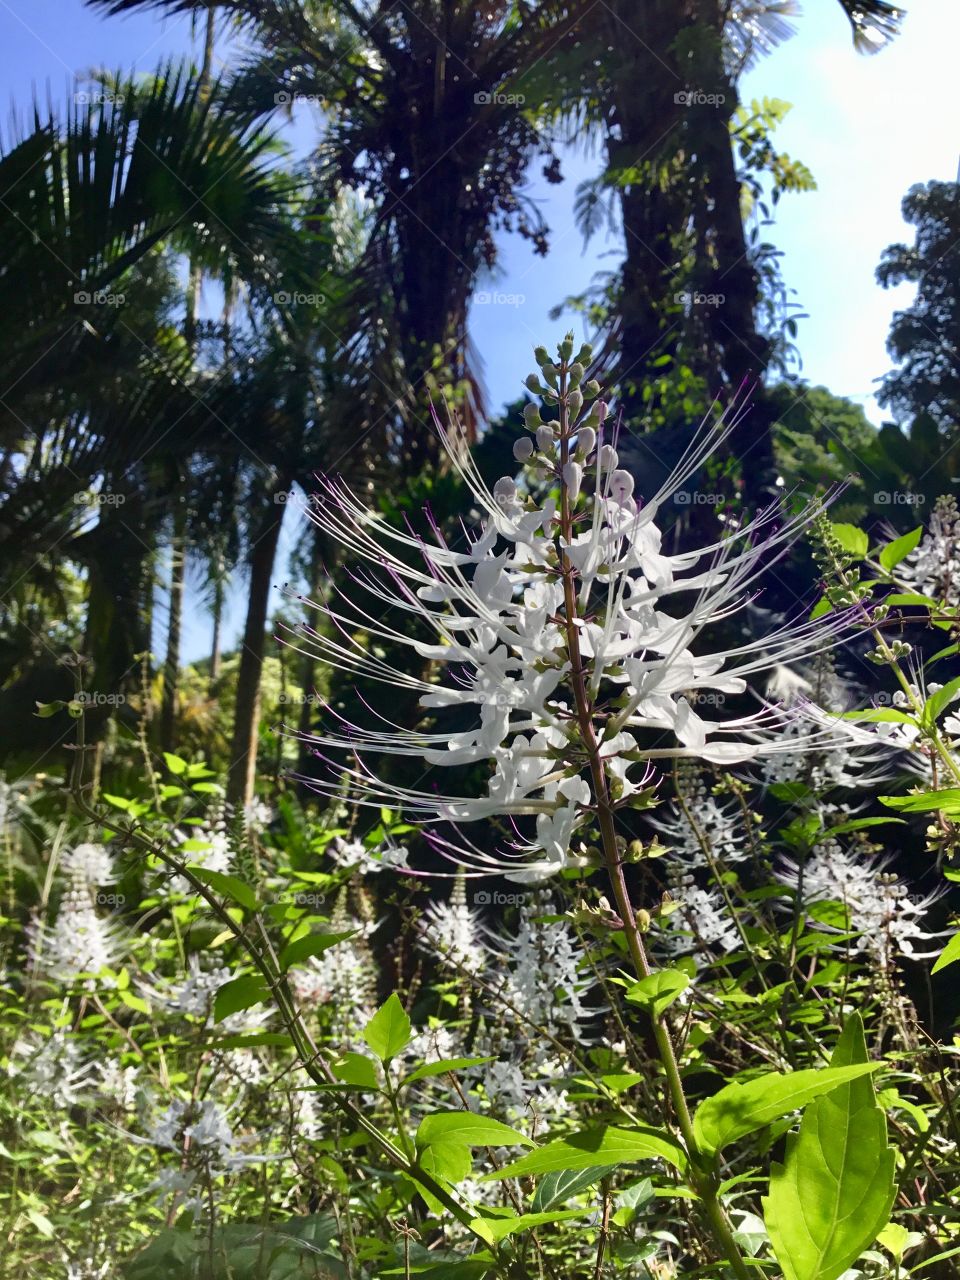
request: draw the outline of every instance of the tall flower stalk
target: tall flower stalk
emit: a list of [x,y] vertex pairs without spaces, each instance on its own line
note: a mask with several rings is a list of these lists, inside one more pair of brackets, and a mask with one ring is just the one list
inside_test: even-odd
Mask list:
[[[749,692],[755,675],[809,657],[834,644],[850,625],[846,615],[782,625],[766,636],[711,650],[709,632],[751,602],[763,576],[822,508],[796,515],[771,507],[744,523],[721,522],[718,540],[696,551],[667,554],[659,521],[733,427],[722,419],[701,425],[666,485],[643,501],[619,459],[597,383],[584,378],[592,353],[566,336],[553,360],[542,347],[526,386],[537,398],[523,413],[527,434],[513,448],[521,479],[505,475],[489,490],[454,428],[437,426],[452,466],[464,481],[482,518],[478,535],[452,545],[431,517],[432,542],[393,527],[334,479],[326,479],[311,514],[357,566],[352,579],[373,601],[366,609],[348,601],[316,605],[328,618],[324,629],[301,627],[297,643],[350,673],[416,693],[424,710],[441,718],[448,707],[476,707],[477,724],[462,732],[403,727],[371,709],[374,726],[354,724],[329,707],[324,730],[310,740],[328,775],[307,781],[323,794],[341,796],[345,776],[358,804],[397,806],[422,823],[432,845],[475,875],[493,872],[534,884],[568,867],[603,864],[615,907],[606,917],[623,935],[638,980],[652,975],[644,938],[647,913],[632,902],[624,869],[626,841],[617,831],[620,811],[652,807],[658,766],[687,758],[726,766],[797,749],[798,736],[782,733],[791,711],[759,700],[756,712],[705,719],[694,709],[699,699],[717,706]],[[717,1251],[741,1278],[749,1274],[720,1201],[718,1161],[698,1146],[669,1025],[662,1012],[652,1013],[653,1031],[674,1119]],[[375,756],[415,757],[427,770],[488,761],[493,768],[485,797],[451,795],[417,784],[406,787],[377,778]],[[513,835],[496,853],[478,847],[461,829],[490,818],[508,819]],[[393,668],[378,649],[383,642],[409,649],[447,679]],[[815,729],[802,737],[804,749],[824,749],[831,731]],[[539,503],[533,495],[538,485],[549,492]]]

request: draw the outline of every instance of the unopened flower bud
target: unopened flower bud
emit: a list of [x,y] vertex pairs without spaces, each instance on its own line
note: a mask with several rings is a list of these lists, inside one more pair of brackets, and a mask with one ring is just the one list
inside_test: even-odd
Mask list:
[[595,430],[585,425],[578,430],[577,441],[577,452],[587,458],[593,452],[597,438]]
[[593,348],[591,343],[583,343],[576,357],[576,362],[584,365],[588,365],[592,358],[593,354]]
[[651,915],[646,909],[641,909],[636,912],[635,918],[638,931],[642,933],[649,932],[651,925]]
[[600,426],[605,421],[608,411],[608,406],[606,402],[602,400],[598,400],[593,410],[597,413]]
[[551,451],[555,442],[554,429],[551,424],[544,424],[537,428],[536,435],[536,440],[538,448],[544,452]]
[[612,471],[617,468],[619,462],[619,458],[616,450],[610,445],[603,445],[599,452],[599,465],[602,472]]
[[568,361],[573,353],[574,342],[572,333],[568,333],[558,346],[558,349],[561,360]]
[[563,472],[563,480],[569,492],[571,501],[575,502],[579,496],[584,468],[578,462],[571,460],[564,465]]
[[513,448],[513,455],[518,462],[524,462],[532,456],[534,448],[533,443],[528,437],[523,437],[514,442]]
[[590,400],[595,398],[600,393],[600,383],[595,379],[591,379],[582,385],[582,390],[585,400]]
[[517,490],[514,480],[510,477],[504,476],[499,479],[495,484],[493,488],[493,496],[499,505],[508,505],[516,500]]
[[579,415],[583,406],[583,397],[581,392],[577,389],[568,392],[566,400],[570,417],[575,420]]
[[571,388],[575,388],[579,386],[585,371],[583,365],[575,362],[570,367],[568,372],[569,380],[569,384]]
[[534,431],[541,425],[542,420],[539,408],[536,404],[528,403],[524,408],[523,415],[525,426],[530,430]]
[[617,469],[610,475],[610,496],[616,501],[621,504],[631,498],[634,487],[634,478],[630,473],[622,469]]
[[539,366],[543,366],[551,363],[550,357],[547,348],[541,345],[534,347],[534,357]]
[[539,379],[535,373],[530,373],[525,380],[525,386],[531,391],[537,394],[542,394],[543,388]]

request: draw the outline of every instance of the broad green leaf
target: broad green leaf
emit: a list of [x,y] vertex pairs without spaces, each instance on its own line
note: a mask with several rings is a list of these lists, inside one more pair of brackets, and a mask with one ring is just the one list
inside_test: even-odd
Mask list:
[[905,712],[892,708],[866,708],[843,713],[839,718],[843,720],[849,720],[861,723],[902,723],[914,726],[918,723],[916,717]]
[[297,939],[286,946],[279,956],[280,969],[285,970],[313,956],[320,954],[334,945],[351,937],[356,931],[325,933],[311,933]]
[[898,1223],[891,1222],[877,1235],[877,1243],[890,1252],[898,1263],[902,1260],[906,1252],[922,1243],[925,1238],[922,1233],[912,1232]]
[[900,812],[915,813],[939,810],[949,813],[960,813],[960,788],[946,788],[941,790],[906,796],[879,796],[880,801],[885,805]]
[[[473,1163],[472,1154],[469,1146],[461,1143],[450,1141],[423,1148],[419,1153],[418,1162],[422,1169],[442,1181],[455,1185],[471,1175]],[[439,1212],[446,1212],[438,1202],[431,1199],[431,1203],[436,1204]]]
[[880,552],[878,559],[882,567],[888,571],[892,569],[910,553],[916,548],[923,534],[923,526],[918,527],[888,543]]
[[823,837],[824,841],[829,838],[879,825],[887,825],[893,823],[904,823],[905,820],[893,817],[867,817],[844,822],[825,831]]
[[554,1141],[496,1172],[486,1175],[483,1180],[495,1180],[504,1178],[592,1168],[602,1165],[620,1165],[653,1158],[663,1159],[677,1169],[682,1169],[686,1162],[685,1153],[671,1138],[655,1130],[638,1128],[629,1130],[606,1126],[602,1126],[578,1132],[566,1139]]
[[[894,1177],[895,1151],[887,1145],[886,1118],[875,1097],[872,1082],[863,1075],[818,1098],[804,1113],[798,1133],[787,1135],[784,1162],[772,1166],[769,1194],[763,1202],[766,1227],[785,1280],[836,1280],[875,1239],[888,1221],[896,1190]],[[854,1065],[869,1066],[862,1024],[858,1014],[848,1019],[831,1061],[831,1069]]]
[[180,775],[184,774],[187,768],[187,762],[177,755],[165,751],[163,753],[164,759],[168,769],[175,775]]
[[956,933],[949,941],[934,965],[931,972],[935,973],[960,959],[960,933]]
[[418,1148],[451,1142],[468,1146],[535,1145],[529,1138],[497,1120],[468,1111],[438,1112],[425,1117],[421,1122],[416,1135],[416,1144]]
[[928,727],[934,726],[939,715],[944,710],[954,701],[960,691],[960,677],[956,677],[931,694],[926,700],[923,707],[922,720],[923,724]]
[[707,1153],[716,1152],[728,1143],[757,1130],[786,1115],[805,1106],[808,1102],[855,1078],[877,1070],[879,1064],[853,1063],[845,1066],[801,1070],[789,1073],[768,1072],[745,1083],[732,1083],[701,1103],[694,1118],[694,1130],[699,1147]]
[[256,1033],[229,1035],[220,1038],[209,1043],[211,1048],[226,1049],[246,1048],[259,1046],[282,1047],[292,1047],[293,1043],[288,1034],[277,1032],[254,1032]]
[[538,1226],[583,1216],[589,1211],[585,1209],[526,1214],[515,1217],[493,1217],[475,1218],[470,1223],[470,1228],[478,1235],[489,1243],[494,1244],[518,1232],[532,1229]]
[[850,554],[862,559],[868,554],[869,540],[866,532],[853,524],[845,523],[831,523],[831,531],[840,543],[844,550]]
[[411,1040],[411,1025],[410,1020],[399,999],[397,994],[393,993],[386,1002],[369,1021],[363,1032],[363,1039],[381,1061],[389,1061],[399,1053]]
[[405,1086],[420,1080],[433,1077],[484,1064],[493,1061],[493,1057],[465,1057],[448,1059],[432,1063],[427,1063],[417,1068],[404,1078],[400,1085]]
[[126,989],[120,989],[118,993],[119,998],[123,1004],[140,1013],[149,1014],[150,1008],[147,1002]]
[[47,1217],[37,1210],[33,1208],[27,1208],[25,1212],[27,1216],[41,1234],[47,1238],[52,1238],[57,1234],[52,1223]]
[[340,1060],[332,1064],[333,1073],[340,1082],[372,1091],[380,1091],[380,1084],[376,1068],[372,1060],[363,1054],[352,1052],[346,1052]]
[[890,594],[884,600],[884,604],[894,606],[920,606],[932,608],[936,608],[938,604],[937,600],[929,596],[914,592],[903,592]]
[[234,1013],[263,1002],[270,997],[269,989],[260,977],[253,975],[246,975],[228,982],[217,990],[214,1003],[214,1020],[217,1024]]
[[626,1000],[638,1004],[655,1018],[659,1018],[690,984],[690,978],[681,971],[673,969],[662,969],[647,976],[629,987],[625,994]]
[[257,910],[257,901],[253,890],[237,877],[196,865],[190,865],[186,868],[196,879],[248,910],[253,911]]
[[613,1165],[600,1165],[578,1170],[561,1170],[546,1174],[538,1183],[532,1202],[533,1211],[545,1211],[568,1201],[576,1195],[600,1181],[617,1167]]

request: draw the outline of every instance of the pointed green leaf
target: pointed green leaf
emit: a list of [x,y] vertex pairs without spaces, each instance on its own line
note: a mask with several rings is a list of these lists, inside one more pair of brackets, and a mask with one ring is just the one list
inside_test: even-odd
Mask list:
[[167,751],[163,752],[164,759],[168,769],[175,775],[183,775],[187,768],[187,762],[180,757]]
[[881,551],[878,558],[882,567],[888,571],[892,569],[910,553],[916,548],[923,533],[923,526],[918,527],[888,543]]
[[343,1083],[372,1091],[380,1091],[380,1085],[376,1068],[372,1060],[363,1054],[347,1051],[340,1060],[332,1064],[332,1070],[337,1079]]
[[263,1002],[269,998],[269,989],[260,977],[253,975],[247,975],[228,982],[218,989],[214,1001],[214,1020],[217,1024],[234,1013]]
[[728,1143],[757,1130],[803,1106],[815,1098],[831,1091],[853,1079],[877,1070],[880,1064],[854,1063],[846,1066],[801,1070],[783,1074],[775,1072],[766,1073],[745,1083],[732,1083],[701,1103],[694,1118],[694,1130],[699,1147],[707,1153],[716,1152]]
[[198,880],[251,912],[257,910],[257,901],[253,890],[237,877],[196,865],[188,865],[187,870]]
[[671,1138],[655,1130],[638,1128],[629,1130],[602,1126],[579,1132],[566,1139],[552,1142],[500,1170],[485,1176],[484,1180],[493,1180],[567,1170],[582,1170],[604,1164],[618,1165],[654,1158],[662,1159],[681,1170],[686,1162],[685,1153]]
[[639,1005],[655,1018],[660,1017],[689,985],[691,979],[684,973],[675,969],[660,969],[630,986],[624,995],[627,1000]]
[[531,1140],[516,1130],[494,1119],[468,1111],[455,1111],[435,1113],[424,1118],[421,1122],[416,1135],[416,1144],[418,1148],[451,1142],[468,1146],[534,1145]]
[[863,559],[868,553],[869,541],[867,533],[855,525],[847,523],[831,523],[831,531],[846,552]]
[[941,790],[905,796],[879,796],[881,803],[900,812],[915,813],[942,810],[950,814],[960,813],[960,788],[945,788]]
[[424,1064],[413,1071],[402,1080],[401,1085],[405,1086],[417,1081],[484,1064],[495,1059],[489,1057],[465,1057],[442,1060],[437,1062]]
[[381,1061],[388,1061],[397,1055],[411,1040],[411,1025],[410,1020],[399,999],[397,994],[393,993],[386,1002],[369,1021],[363,1032],[363,1039]]
[[546,1174],[538,1183],[532,1203],[533,1211],[545,1211],[566,1202],[581,1192],[592,1186],[614,1171],[615,1165],[599,1165],[580,1170],[562,1170]]
[[[875,1097],[872,1082],[864,1075],[818,1098],[805,1112],[798,1132],[787,1136],[784,1164],[773,1164],[769,1192],[763,1202],[766,1227],[785,1280],[836,1280],[874,1240],[889,1220],[896,1189],[894,1177],[895,1151],[887,1145],[886,1118]],[[831,1068],[858,1064],[869,1066],[862,1024],[857,1014],[849,1018],[831,1060]]]
[[493,1217],[475,1218],[469,1224],[471,1229],[490,1244],[495,1244],[518,1232],[528,1230],[546,1224],[583,1216],[589,1211],[585,1209],[526,1214],[515,1217]]
[[332,933],[310,933],[293,941],[284,948],[279,957],[280,968],[285,971],[289,968],[313,956],[320,954],[336,944],[353,936],[356,930]]
[[931,972],[935,973],[960,959],[960,933],[956,933],[949,941],[934,965]]

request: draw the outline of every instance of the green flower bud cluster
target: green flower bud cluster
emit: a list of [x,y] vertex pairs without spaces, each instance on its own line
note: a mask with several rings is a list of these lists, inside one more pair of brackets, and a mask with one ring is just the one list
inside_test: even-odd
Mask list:
[[568,465],[573,471],[565,480],[577,493],[584,465],[595,449],[599,431],[606,417],[607,404],[599,398],[601,384],[595,379],[584,380],[593,355],[593,347],[585,342],[575,354],[573,333],[568,333],[558,345],[555,358],[541,345],[534,348],[534,356],[539,369],[525,378],[526,389],[541,398],[542,404],[528,403],[523,410],[524,427],[536,437],[536,448],[521,439],[514,448],[514,456],[519,461],[534,460],[543,478],[559,472],[555,446],[559,435],[557,419],[544,418],[545,407],[559,406],[562,400],[566,420],[577,439],[571,444]]

